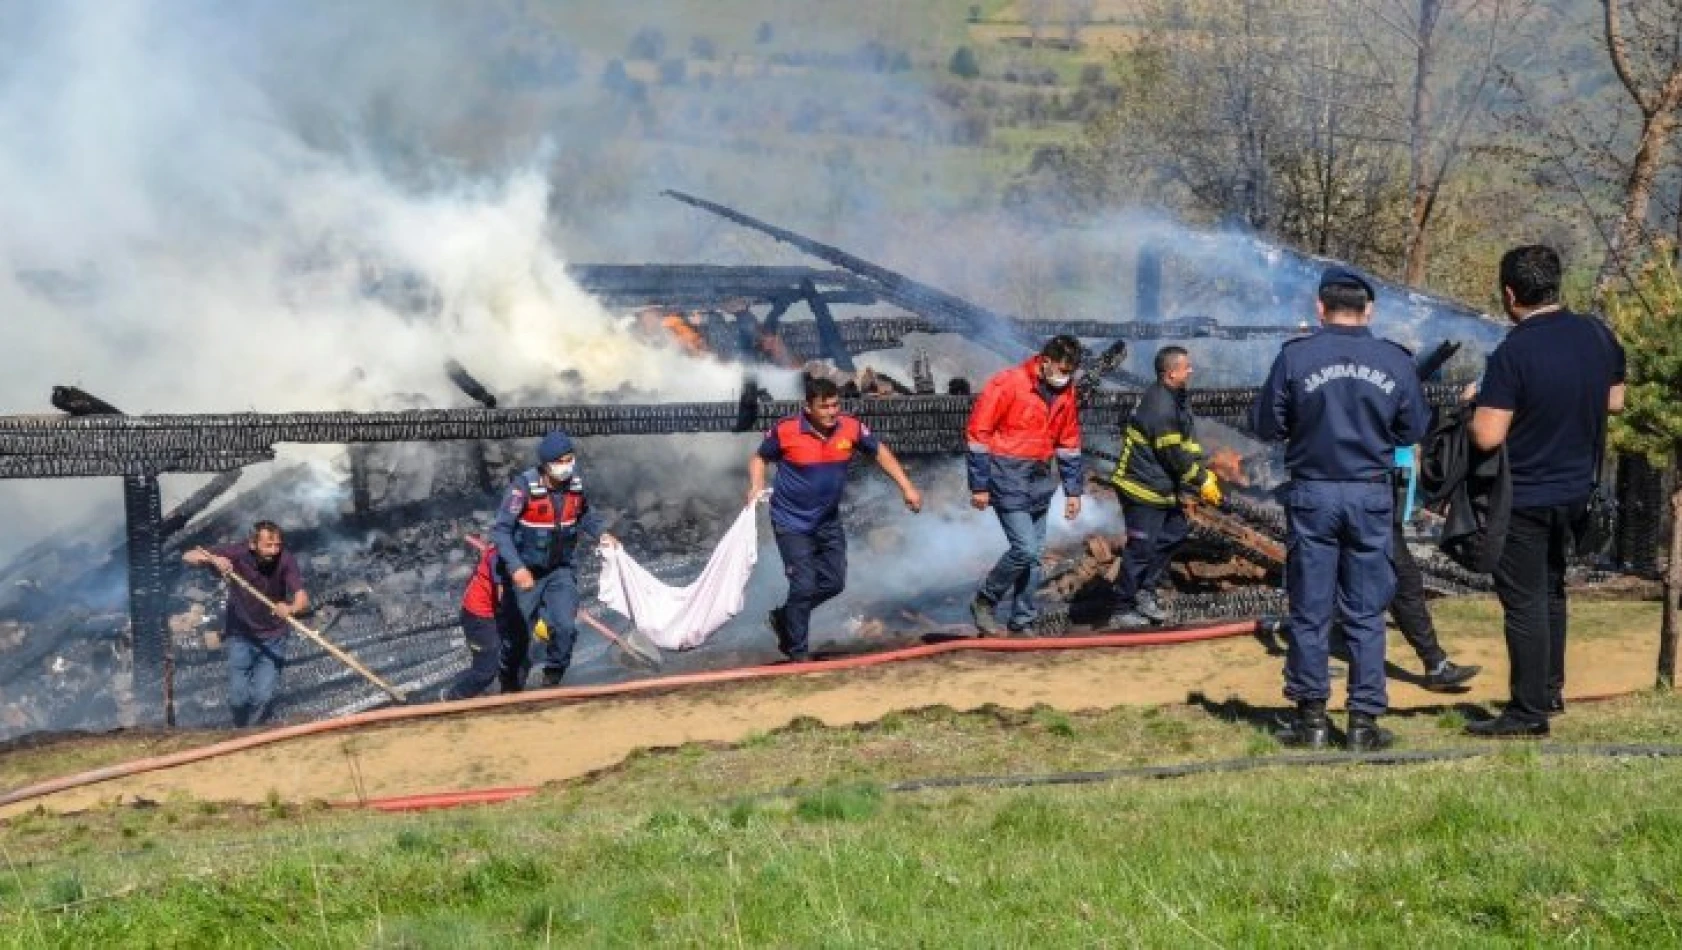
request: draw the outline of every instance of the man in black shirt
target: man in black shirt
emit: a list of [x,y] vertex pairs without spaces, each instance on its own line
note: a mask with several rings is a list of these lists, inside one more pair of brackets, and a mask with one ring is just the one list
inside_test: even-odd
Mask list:
[[1605,439],[1607,414],[1623,410],[1625,363],[1623,349],[1602,321],[1568,312],[1559,303],[1561,264],[1556,252],[1542,245],[1511,249],[1500,261],[1500,278],[1505,310],[1516,325],[1489,357],[1469,435],[1478,449],[1491,452],[1505,443],[1512,483],[1512,510],[1504,547],[1493,577],[1504,612],[1504,629],[1510,664],[1511,701],[1497,719],[1468,725],[1469,734],[1500,738],[1548,736],[1548,714],[1562,711],[1567,617],[1564,578],[1567,557],[1596,481]]

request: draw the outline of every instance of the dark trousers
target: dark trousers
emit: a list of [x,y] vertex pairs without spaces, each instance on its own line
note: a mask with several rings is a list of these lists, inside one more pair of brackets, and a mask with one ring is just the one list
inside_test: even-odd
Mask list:
[[1398,506],[1397,516],[1393,523],[1392,558],[1396,580],[1395,593],[1390,605],[1389,612],[1403,636],[1415,652],[1428,673],[1442,663],[1447,657],[1437,638],[1432,617],[1426,603],[1423,572],[1406,543]]
[[1118,610],[1129,611],[1135,608],[1141,592],[1153,594],[1165,573],[1176,549],[1185,541],[1190,529],[1188,518],[1180,507],[1164,508],[1149,506],[1121,496],[1127,539],[1116,584],[1116,606]]
[[267,639],[261,639],[242,634],[234,634],[224,637],[228,657],[229,686],[228,701],[234,726],[239,729],[251,725],[265,725],[270,721],[283,670],[286,664],[285,635]]
[[506,633],[511,621],[517,622],[518,618],[514,611],[504,607],[510,604],[511,598],[504,598],[498,605],[497,613],[491,617],[480,617],[463,609],[460,614],[460,620],[471,663],[444,692],[443,699],[450,700],[472,698],[486,693],[497,680],[505,661],[505,641],[509,639]]
[[546,626],[549,640],[540,651],[545,680],[558,681],[569,667],[577,632],[576,617],[580,600],[575,569],[569,566],[560,566],[536,578],[534,586],[529,591],[520,591],[509,582],[507,589],[513,593],[519,617],[521,633],[518,644],[512,644],[504,654],[503,672],[505,679],[517,662],[519,671],[525,669],[530,641],[538,621],[542,620]]
[[817,607],[839,595],[844,590],[847,568],[845,532],[839,520],[832,519],[807,532],[793,532],[775,529],[775,538],[789,584],[788,594],[782,612],[789,653],[798,656],[808,653],[810,616]]
[[1294,481],[1283,491],[1288,527],[1286,576],[1291,630],[1285,666],[1285,697],[1297,702],[1325,702],[1329,697],[1329,637],[1334,615],[1340,616],[1350,655],[1348,694],[1349,710],[1376,716],[1387,709],[1384,612],[1394,594],[1395,574],[1391,563],[1394,501],[1388,482]]
[[1545,722],[1550,696],[1562,693],[1565,679],[1565,651],[1567,636],[1567,602],[1565,590],[1565,572],[1568,553],[1585,506],[1581,505],[1513,509],[1502,554],[1493,575],[1494,585],[1504,612],[1504,630],[1509,661],[1511,700],[1505,714],[1525,722]]

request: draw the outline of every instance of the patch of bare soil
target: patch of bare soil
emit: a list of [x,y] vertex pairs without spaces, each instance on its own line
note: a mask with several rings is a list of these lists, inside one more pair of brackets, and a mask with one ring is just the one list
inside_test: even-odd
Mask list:
[[[677,690],[660,694],[469,713],[307,736],[201,762],[72,790],[0,810],[0,818],[42,805],[52,811],[71,811],[114,802],[187,795],[195,799],[257,803],[274,796],[290,801],[341,801],[472,788],[541,784],[575,778],[617,764],[633,751],[696,742],[731,743],[808,716],[836,726],[873,721],[892,711],[944,705],[963,711],[991,704],[1022,710],[1042,704],[1066,710],[1180,703],[1198,692],[1217,702],[1231,697],[1262,706],[1280,705],[1280,660],[1252,637],[1180,645],[1011,655],[962,654],[867,669]],[[1639,690],[1651,683],[1653,637],[1639,629],[1626,634],[1597,636],[1572,645],[1572,697]],[[1477,702],[1504,698],[1506,663],[1499,638],[1481,637],[1453,645],[1457,662],[1483,664],[1486,670],[1459,699]],[[1391,701],[1396,709],[1437,704],[1442,700],[1402,678],[1391,678]],[[1405,645],[1394,643],[1391,657],[1408,658]]]

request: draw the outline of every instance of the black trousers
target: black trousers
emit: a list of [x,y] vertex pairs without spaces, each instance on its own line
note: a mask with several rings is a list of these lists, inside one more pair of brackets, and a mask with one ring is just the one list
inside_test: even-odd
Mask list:
[[847,571],[846,535],[838,517],[825,522],[806,533],[774,531],[775,539],[789,583],[789,590],[783,609],[783,619],[791,654],[799,656],[808,653],[810,617],[815,609],[837,596],[844,590]]
[[1545,722],[1550,697],[1562,693],[1565,680],[1565,651],[1567,636],[1567,604],[1564,581],[1567,558],[1587,503],[1577,505],[1513,509],[1502,555],[1492,578],[1504,612],[1504,631],[1510,667],[1510,701],[1505,715],[1527,722]]
[[1190,527],[1188,518],[1181,507],[1159,508],[1136,502],[1118,492],[1123,508],[1127,539],[1115,587],[1115,608],[1122,612],[1134,610],[1142,593],[1154,596],[1156,588],[1167,571],[1174,553],[1189,535]]
[[1396,580],[1395,594],[1390,605],[1389,612],[1403,636],[1423,664],[1427,674],[1447,658],[1437,638],[1432,617],[1426,604],[1423,573],[1405,540],[1398,506],[1398,516],[1393,525],[1392,557]]
[[486,693],[497,681],[502,664],[510,629],[519,619],[515,612],[507,609],[499,602],[496,614],[491,617],[480,617],[463,609],[460,613],[460,621],[469,655],[470,664],[444,692],[443,698],[450,700],[472,698]]

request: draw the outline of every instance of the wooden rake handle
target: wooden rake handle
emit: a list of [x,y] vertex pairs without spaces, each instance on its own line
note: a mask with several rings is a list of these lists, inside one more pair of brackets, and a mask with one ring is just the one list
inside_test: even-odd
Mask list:
[[[371,671],[352,656],[292,616],[284,614],[283,619],[295,630],[320,646],[337,660],[363,677],[399,702],[406,702],[406,695]],[[235,584],[279,616],[277,605],[237,573],[221,572],[223,577]],[[214,556],[201,547],[195,549],[209,557]]]

